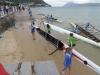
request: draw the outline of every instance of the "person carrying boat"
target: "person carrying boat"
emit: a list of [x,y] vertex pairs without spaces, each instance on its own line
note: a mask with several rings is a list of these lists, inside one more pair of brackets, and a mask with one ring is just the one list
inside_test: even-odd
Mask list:
[[62,74],[66,74],[65,73],[64,71],[68,69],[69,69],[69,75],[71,75],[71,71],[72,61],[72,56],[73,58],[72,53],[72,48],[69,47],[66,49],[64,62],[64,67],[61,71]]
[[90,22],[86,24],[85,29],[87,30],[89,28]]
[[51,28],[49,24],[47,24],[47,30],[50,35],[51,32]]
[[36,23],[31,24],[31,27],[30,27],[33,39],[34,41],[35,39],[35,29],[34,24]]
[[32,24],[34,24],[35,23],[35,19],[32,19]]
[[68,40],[68,46],[70,47],[74,47],[76,45],[75,36],[74,38],[73,33],[70,33],[70,36]]
[[77,24],[75,28],[74,26],[74,33],[78,33],[78,28],[79,28]]

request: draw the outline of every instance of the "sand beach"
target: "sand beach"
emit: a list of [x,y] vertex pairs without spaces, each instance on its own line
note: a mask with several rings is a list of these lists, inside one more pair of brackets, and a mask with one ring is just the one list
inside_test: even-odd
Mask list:
[[[15,17],[16,21],[15,21],[18,26],[18,29],[15,29],[13,26],[9,32],[8,30],[3,33],[4,37],[5,38],[0,39],[0,63],[4,64],[2,65],[16,63],[20,62],[24,62],[28,61],[29,62],[40,61],[53,60],[55,63],[60,74],[61,69],[63,68],[64,52],[60,51],[58,51],[52,55],[50,57],[48,54],[56,49],[53,45],[48,42],[41,36],[36,32],[36,40],[33,40],[30,32],[30,27],[31,21],[29,17],[28,11],[24,11],[20,12],[16,12],[15,14]],[[98,74],[92,70],[88,68],[75,59],[73,57],[72,73],[72,75],[100,75]],[[39,25],[41,20],[38,16],[39,15],[34,15],[34,12],[33,15],[36,20],[36,24]],[[66,70],[66,75],[68,75],[67,71]]]

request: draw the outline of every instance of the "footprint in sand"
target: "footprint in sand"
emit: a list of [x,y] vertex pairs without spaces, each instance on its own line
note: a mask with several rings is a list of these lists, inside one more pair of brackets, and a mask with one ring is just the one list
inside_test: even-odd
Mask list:
[[44,48],[44,52],[47,52],[48,50],[49,43],[47,43],[47,44]]
[[47,52],[47,47],[48,46],[44,47],[44,52]]
[[24,57],[25,55],[23,52],[19,52],[23,55],[20,57],[21,61]]

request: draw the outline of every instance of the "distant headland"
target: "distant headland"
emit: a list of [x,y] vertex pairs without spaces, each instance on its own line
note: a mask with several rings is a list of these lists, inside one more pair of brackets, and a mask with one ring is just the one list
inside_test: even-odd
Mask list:
[[100,3],[87,3],[81,4],[70,2],[68,3],[67,3],[62,7],[73,6],[100,6]]
[[0,0],[0,5],[4,5],[5,3],[5,2],[9,4],[19,4],[28,5],[32,7],[50,7],[52,6],[42,0],[5,0],[7,1],[3,0]]

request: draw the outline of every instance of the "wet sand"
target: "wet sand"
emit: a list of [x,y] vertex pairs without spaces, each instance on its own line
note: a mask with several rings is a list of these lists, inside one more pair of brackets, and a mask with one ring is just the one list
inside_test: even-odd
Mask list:
[[[30,24],[29,16],[28,12],[24,11],[26,12],[22,12],[16,13],[16,19],[18,19],[17,22],[16,22],[19,27],[20,28],[16,29],[13,27],[12,26],[11,31],[7,31],[3,33],[5,34],[2,34],[6,37],[1,39],[0,40],[0,62],[3,64],[7,64],[20,62],[29,61],[31,62],[38,61],[53,60],[55,63],[59,72],[60,72],[60,71],[63,67],[64,53],[60,51],[58,51],[52,55],[50,56],[47,55],[56,49],[53,45],[48,42],[41,36],[36,32],[36,40],[33,40],[30,32],[30,27],[29,27],[31,23]],[[73,57],[72,73],[72,75],[100,75],[98,74],[85,66],[75,59]],[[41,20],[40,19],[38,16],[33,14],[36,19],[36,23],[39,25]],[[67,75],[68,75],[67,71],[66,70]]]

